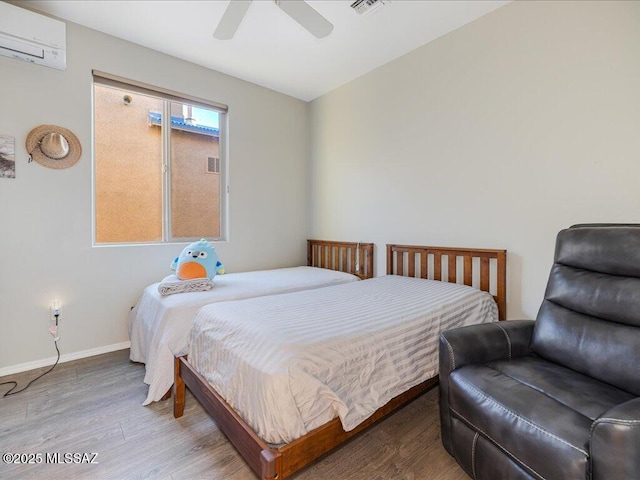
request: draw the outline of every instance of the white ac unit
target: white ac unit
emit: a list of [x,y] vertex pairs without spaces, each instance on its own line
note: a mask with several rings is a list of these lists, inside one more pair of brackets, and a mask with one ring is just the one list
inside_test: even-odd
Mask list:
[[62,70],[66,70],[66,23],[24,9],[4,2],[0,1],[0,55],[11,57],[20,60]]

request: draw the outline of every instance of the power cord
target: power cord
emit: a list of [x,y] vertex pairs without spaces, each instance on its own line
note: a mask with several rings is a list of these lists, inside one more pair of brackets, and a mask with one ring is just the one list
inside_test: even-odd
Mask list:
[[[54,364],[46,371],[30,381],[25,387],[19,390],[14,391],[18,386],[17,382],[13,381],[9,381],[0,383],[0,385],[13,385],[9,390],[2,395],[2,398],[17,394],[26,390],[32,384],[36,381],[52,371],[57,365],[60,359],[60,351],[56,342],[60,339],[58,337],[54,337],[54,345],[57,352],[57,358]],[[58,318],[60,313],[55,313],[55,331],[57,336]]]

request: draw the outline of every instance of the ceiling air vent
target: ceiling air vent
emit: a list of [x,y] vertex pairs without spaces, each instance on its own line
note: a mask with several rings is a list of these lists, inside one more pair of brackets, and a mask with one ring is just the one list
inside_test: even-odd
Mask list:
[[373,12],[379,9],[389,3],[389,0],[357,0],[351,4],[351,8],[352,8],[360,15],[368,15]]

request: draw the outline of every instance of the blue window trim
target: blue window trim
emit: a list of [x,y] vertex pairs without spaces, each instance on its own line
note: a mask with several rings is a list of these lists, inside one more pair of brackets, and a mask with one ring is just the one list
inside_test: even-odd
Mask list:
[[[186,123],[183,118],[171,116],[171,127],[180,130],[211,136],[219,138],[219,129],[200,125],[194,125]],[[157,112],[149,112],[148,117],[150,125],[154,125],[161,126],[162,122],[162,114]]]

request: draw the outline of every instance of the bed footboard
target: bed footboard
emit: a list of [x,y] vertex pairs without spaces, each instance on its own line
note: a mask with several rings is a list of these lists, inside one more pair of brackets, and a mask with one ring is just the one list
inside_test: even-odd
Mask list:
[[[186,356],[176,357],[175,380],[174,384],[176,391],[174,397],[174,417],[179,418],[184,411],[185,386],[189,389],[203,407],[215,420],[218,427],[227,437],[246,461],[253,471],[262,477],[263,469],[263,451],[272,450],[266,442],[262,441],[244,421],[188,362]],[[265,455],[265,468],[270,470],[275,468],[278,463],[277,459]],[[262,478],[283,478],[276,472],[274,476]],[[276,449],[274,456],[278,457]]]
[[176,356],[174,359],[174,401],[173,410],[174,418],[179,418],[183,416],[185,404],[186,388],[181,369],[182,362],[180,361],[182,357]]
[[277,448],[272,447],[257,436],[248,424],[240,417],[199,373],[189,364],[186,356],[178,356],[175,360],[175,371],[174,418],[180,418],[184,412],[185,390],[187,386],[204,408],[215,420],[220,430],[224,433],[254,472],[263,480],[282,480],[293,474],[370,426],[376,423],[400,407],[414,399],[438,383],[438,377],[431,378],[394,398],[375,412],[372,416],[352,430],[347,432],[343,429],[340,420],[336,418],[292,442]]

